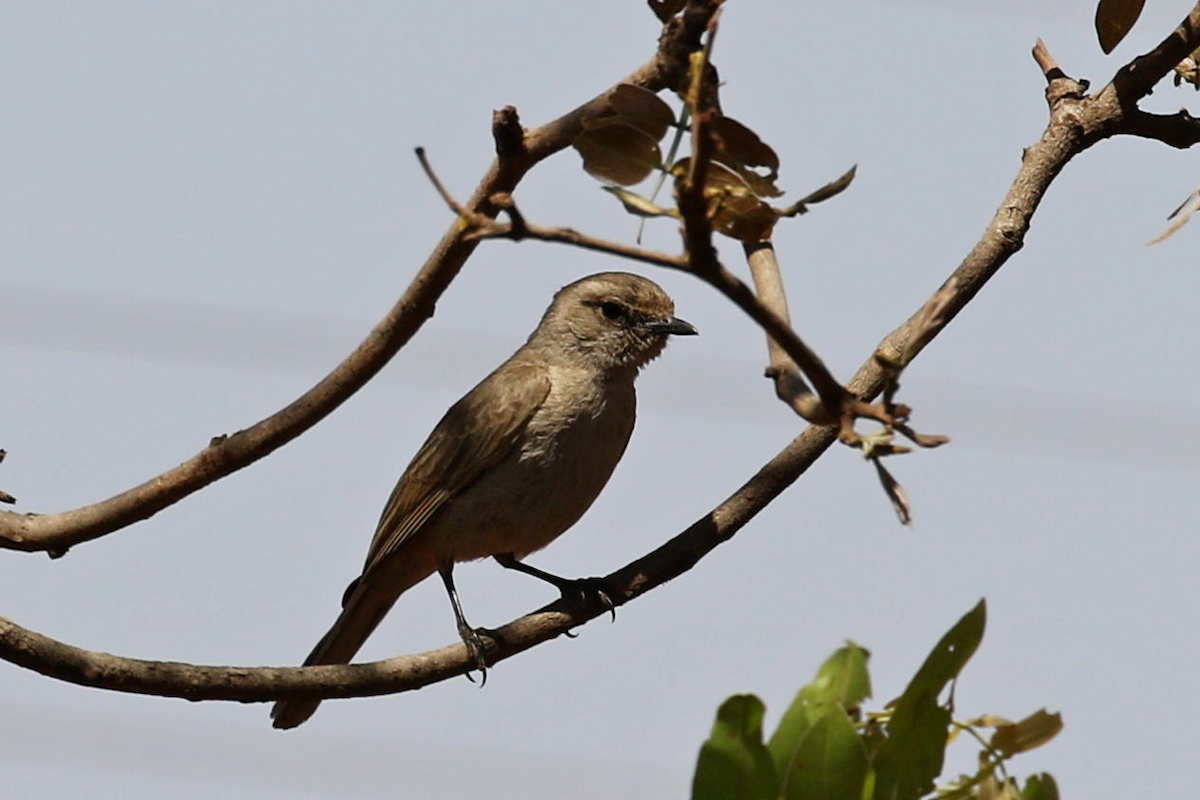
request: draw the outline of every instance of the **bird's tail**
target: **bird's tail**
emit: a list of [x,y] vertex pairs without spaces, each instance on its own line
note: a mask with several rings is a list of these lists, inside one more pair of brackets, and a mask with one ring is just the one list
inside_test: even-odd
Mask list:
[[[373,570],[370,576],[363,576],[350,585],[344,598],[342,611],[335,623],[316,645],[304,662],[304,666],[349,663],[403,592],[429,575],[433,570],[395,569],[395,565],[385,565],[393,568],[379,571],[392,574],[379,575]],[[288,729],[299,726],[315,713],[321,701],[317,699],[279,700],[273,707],[271,713],[273,728]]]

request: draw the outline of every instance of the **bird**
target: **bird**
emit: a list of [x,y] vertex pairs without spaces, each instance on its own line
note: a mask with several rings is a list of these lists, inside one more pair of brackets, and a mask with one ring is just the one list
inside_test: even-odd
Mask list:
[[[602,490],[625,451],[636,417],[635,377],[644,366],[661,354],[670,335],[697,335],[696,327],[674,315],[673,299],[653,281],[631,273],[605,272],[582,278],[560,289],[524,345],[447,410],[401,475],[380,516],[361,574],[347,588],[337,620],[304,661],[304,666],[349,663],[402,593],[437,572],[448,594],[460,637],[486,680],[486,650],[478,634],[465,619],[453,579],[454,564],[491,557],[502,565],[554,584],[562,592],[587,589],[586,581],[565,579],[526,564],[521,559],[545,547],[580,519]],[[276,702],[271,713],[274,728],[287,729],[300,725],[315,712],[321,700],[287,699]],[[596,589],[602,601],[612,607],[608,597]]]

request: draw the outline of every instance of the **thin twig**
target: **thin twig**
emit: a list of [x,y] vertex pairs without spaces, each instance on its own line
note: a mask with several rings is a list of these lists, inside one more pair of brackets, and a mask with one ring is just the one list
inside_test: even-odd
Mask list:
[[413,149],[416,156],[427,177],[437,192],[453,213],[460,217],[467,217],[467,212],[453,197],[443,184],[433,169],[428,160],[424,146],[419,146]]
[[532,225],[526,222],[518,235],[514,235],[511,224],[501,223],[467,234],[482,239],[507,238],[516,240],[525,238],[566,244],[651,265],[684,271],[688,271],[688,264],[685,257],[660,252],[593,237],[570,228]]

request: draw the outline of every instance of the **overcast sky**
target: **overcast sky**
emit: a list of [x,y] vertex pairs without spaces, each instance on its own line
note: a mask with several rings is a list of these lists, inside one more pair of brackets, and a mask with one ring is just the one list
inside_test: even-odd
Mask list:
[[[1068,797],[1165,797],[1192,783],[1200,647],[1196,635],[1199,473],[1191,432],[1200,382],[1196,222],[1162,245],[1145,247],[1200,178],[1195,156],[1146,141],[1107,141],[1074,160],[1051,188],[1022,250],[906,374],[903,394],[920,430],[951,435],[952,445],[892,462],[915,507],[915,527],[899,527],[869,465],[840,448],[698,568],[603,620],[497,666],[483,691],[461,678],[406,695],[328,703],[299,731],[272,731],[264,704],[196,703],[85,690],[0,663],[0,775],[10,797],[253,798],[434,797],[654,799],[686,796],[697,750],[721,701],[732,692],[757,692],[773,721],[826,656],[850,637],[871,650],[876,708],[897,695],[939,636],[983,595],[989,600],[988,633],[957,688],[958,717],[1061,710],[1067,727],[1053,743],[1014,762],[1017,775],[1049,769]],[[423,144],[449,189],[465,198],[490,160],[490,111],[514,103],[529,126],[549,120],[601,91],[650,57],[659,29],[643,3],[151,2],[0,2],[0,446],[8,450],[0,481],[24,511],[55,512],[94,502],[153,476],[288,403],[337,363],[392,304],[451,221],[411,154]],[[298,663],[332,621],[395,479],[445,408],[522,342],[557,287],[594,271],[631,268],[661,282],[702,336],[676,341],[642,376],[639,425],[622,465],[586,518],[530,563],[567,575],[604,574],[653,548],[717,504],[801,430],[761,377],[766,349],[758,329],[698,281],[553,245],[484,244],[412,344],[371,384],[297,442],[152,518],[51,561],[43,555],[0,553],[0,615],[74,645],[145,658],[241,665]],[[1111,58],[1095,42],[1092,1],[945,0],[832,3],[734,0],[726,8],[716,50],[726,111],[759,132],[782,157],[781,184],[793,199],[859,164],[851,190],[777,229],[796,327],[843,379],[952,272],[982,231],[1045,122],[1044,82],[1028,51],[1040,35],[1068,73],[1102,85],[1119,63],[1153,46],[1192,4],[1157,1]],[[515,194],[528,219],[632,242],[637,226],[566,151],[534,171]],[[453,617],[436,580],[407,593],[361,654],[371,660],[454,642]],[[538,582],[483,562],[455,572],[469,618],[494,627],[553,598]],[[1146,105],[1159,112],[1200,106],[1200,95],[1163,84]],[[648,245],[676,248],[674,225],[650,223]],[[970,769],[975,751],[958,742],[950,769]],[[744,273],[736,243],[724,244],[726,261]]]

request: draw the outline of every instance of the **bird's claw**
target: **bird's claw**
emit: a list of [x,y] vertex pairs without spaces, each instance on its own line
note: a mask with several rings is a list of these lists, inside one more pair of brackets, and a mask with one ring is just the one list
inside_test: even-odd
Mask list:
[[573,593],[586,606],[598,604],[610,613],[612,622],[616,620],[616,606],[608,593],[606,584],[603,578],[597,577],[590,578],[581,578],[568,581],[560,588],[563,598],[570,600]]
[[[466,627],[460,629],[459,633],[468,653],[480,675],[479,688],[486,686],[488,665],[486,655],[486,647],[477,630]],[[475,683],[475,680],[471,674],[474,670],[468,670],[465,675],[470,682]]]

